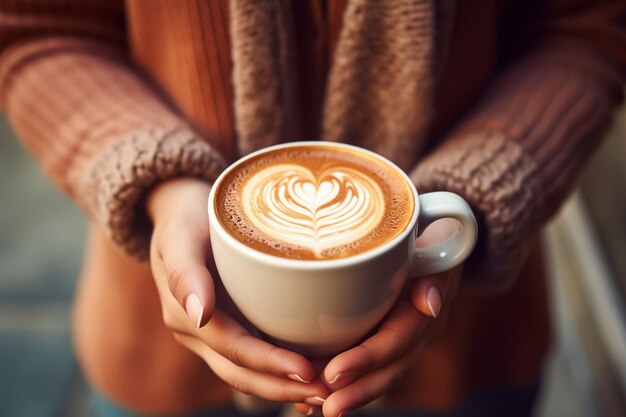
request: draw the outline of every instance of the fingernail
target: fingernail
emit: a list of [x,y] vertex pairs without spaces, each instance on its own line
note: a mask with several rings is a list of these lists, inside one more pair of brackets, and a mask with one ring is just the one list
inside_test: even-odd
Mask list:
[[340,379],[344,378],[345,374],[346,373],[338,373],[335,375],[336,376],[327,382],[331,385],[334,384],[340,380]]
[[356,379],[357,375],[355,372],[351,371],[345,371],[337,374],[331,379],[327,381],[329,385],[333,385],[336,384],[341,381],[351,381],[355,379]]
[[333,378],[330,380],[328,380],[328,384],[332,385],[333,384],[334,384],[341,378],[343,374],[341,373],[337,373],[334,378]]
[[194,322],[196,327],[200,328],[201,321],[203,313],[203,307],[198,296],[193,293],[188,295],[185,301],[185,308],[186,312],[190,319]]
[[315,413],[315,409],[312,405],[307,411],[306,415],[309,416],[313,415]]
[[321,397],[317,396],[313,397],[310,397],[305,400],[305,403],[315,406],[322,406],[324,403],[325,399]]
[[295,381],[304,383],[308,383],[312,382],[310,380],[306,380],[298,375],[299,374],[291,373],[293,374],[288,374],[287,377]]
[[427,303],[433,317],[435,318],[439,315],[441,307],[441,294],[439,290],[435,287],[430,287],[427,293]]

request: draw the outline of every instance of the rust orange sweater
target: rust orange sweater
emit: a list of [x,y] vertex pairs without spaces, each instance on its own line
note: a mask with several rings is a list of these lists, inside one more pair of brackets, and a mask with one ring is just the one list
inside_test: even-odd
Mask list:
[[2,1],[0,20],[0,103],[17,132],[53,179],[95,219],[106,225],[114,241],[133,255],[144,255],[149,229],[137,204],[154,183],[174,176],[193,175],[212,181],[226,163],[249,151],[275,142],[299,139],[343,140],[364,146],[386,155],[411,173],[421,192],[444,188],[459,193],[471,203],[483,221],[479,246],[469,265],[470,275],[485,288],[497,290],[509,286],[523,258],[526,240],[558,207],[621,97],[626,56],[623,1],[558,1],[531,3],[519,1],[425,1],[390,3],[360,0],[319,2],[246,1],[180,2],[174,8],[168,1],[59,1]]
[[[541,288],[541,282],[514,284],[538,230],[553,215],[574,183],[584,161],[596,145],[621,99],[626,63],[626,5],[620,0],[552,0],[548,1],[498,0],[426,0],[382,2],[372,0],[284,1],[221,0],[201,2],[73,0],[1,1],[0,6],[0,104],[15,130],[55,183],[74,199],[130,255],[145,257],[150,228],[141,205],[143,196],[159,182],[186,174],[212,181],[229,162],[250,151],[276,142],[300,139],[341,140],[370,148],[392,159],[410,173],[420,192],[445,189],[459,193],[472,205],[480,219],[479,245],[467,264],[467,281],[486,291],[500,292],[517,284],[510,297],[488,305],[495,314],[514,298],[518,306],[533,299],[532,288]],[[456,329],[490,333],[459,318]],[[545,334],[535,342],[541,354]],[[481,355],[464,353],[466,361]],[[504,328],[493,322],[484,329]],[[474,318],[487,317],[474,308]],[[545,319],[544,309],[536,318]]]

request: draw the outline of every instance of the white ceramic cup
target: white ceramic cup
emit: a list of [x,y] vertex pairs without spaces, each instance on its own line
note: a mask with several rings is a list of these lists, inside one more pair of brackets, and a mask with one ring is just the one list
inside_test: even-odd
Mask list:
[[[458,195],[448,192],[435,192],[419,195],[408,176],[392,162],[370,151],[354,146],[331,142],[292,142],[262,149],[239,160],[224,171],[213,185],[208,202],[211,244],[217,269],[228,294],[245,317],[276,344],[312,357],[335,354],[352,346],[370,332],[389,311],[398,297],[407,279],[433,274],[450,269],[464,261],[474,248],[477,235],[476,221],[468,204]],[[375,248],[353,256],[332,260],[299,260],[283,258],[258,251],[242,243],[228,233],[220,223],[215,204],[216,192],[226,174],[247,159],[278,149],[299,146],[330,146],[362,153],[380,159],[391,169],[399,172],[409,185],[415,202],[411,220],[404,231],[388,242]],[[442,218],[455,218],[461,225],[445,242],[426,248],[415,248],[416,237],[431,223]]]

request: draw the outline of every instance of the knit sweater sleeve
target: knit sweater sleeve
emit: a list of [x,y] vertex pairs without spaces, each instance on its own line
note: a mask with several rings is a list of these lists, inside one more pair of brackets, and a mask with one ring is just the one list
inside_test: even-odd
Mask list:
[[0,104],[5,115],[28,150],[34,155],[53,182],[80,205],[90,217],[104,226],[112,239],[128,253],[141,258],[147,256],[150,228],[142,206],[143,197],[156,183],[178,176],[192,176],[212,182],[225,165],[219,154],[190,127],[133,65],[126,53],[123,2],[112,2],[107,0],[81,3],[73,2],[37,2],[36,8],[30,1],[0,1]]
[[586,2],[589,6],[547,8],[532,31],[528,29],[523,36],[531,47],[527,48],[493,79],[472,111],[437,148],[416,166],[411,175],[420,191],[449,190],[462,195],[478,213],[480,228],[478,245],[466,264],[467,281],[486,292],[499,292],[510,286],[523,262],[530,238],[554,214],[573,186],[584,162],[599,142],[614,110],[622,100],[623,77],[626,71],[626,29],[623,3]]

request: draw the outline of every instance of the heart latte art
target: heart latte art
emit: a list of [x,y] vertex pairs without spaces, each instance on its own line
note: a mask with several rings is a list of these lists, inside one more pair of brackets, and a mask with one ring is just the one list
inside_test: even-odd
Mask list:
[[255,250],[285,258],[311,260],[323,260],[343,258],[359,254],[383,245],[406,230],[414,211],[414,194],[406,179],[395,167],[364,152],[331,145],[308,145],[272,149],[236,164],[216,185],[215,207],[220,223],[231,236]]
[[385,202],[382,191],[378,184],[362,172],[346,167],[335,167],[322,171],[317,176],[305,167],[289,164],[275,166],[255,173],[246,183],[242,191],[242,200],[244,212],[252,224],[268,235],[310,249],[317,257],[321,256],[323,250],[356,241],[371,232],[382,219],[385,208]]

